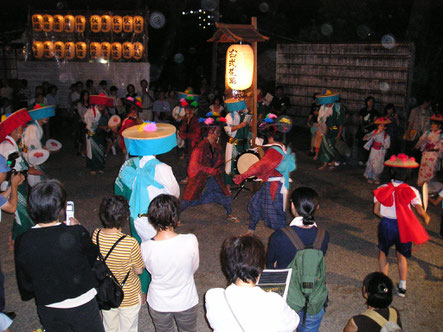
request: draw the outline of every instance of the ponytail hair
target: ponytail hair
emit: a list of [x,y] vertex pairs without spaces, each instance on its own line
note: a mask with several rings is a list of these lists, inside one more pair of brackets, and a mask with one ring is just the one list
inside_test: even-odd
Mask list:
[[387,308],[392,303],[393,289],[393,284],[392,280],[381,272],[373,272],[366,276],[363,282],[363,285],[368,297],[367,298],[367,305],[376,308]]
[[298,215],[303,218],[303,224],[306,226],[313,225],[315,220],[314,215],[318,205],[318,195],[316,191],[311,188],[307,187],[299,187],[292,192],[291,197],[291,201]]

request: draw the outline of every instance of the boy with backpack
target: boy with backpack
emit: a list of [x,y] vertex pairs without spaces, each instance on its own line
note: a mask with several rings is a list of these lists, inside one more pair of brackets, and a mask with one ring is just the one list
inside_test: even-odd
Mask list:
[[290,200],[292,213],[295,217],[289,225],[273,233],[270,238],[267,256],[267,269],[277,269],[292,268],[292,274],[288,292],[287,301],[288,305],[298,313],[301,319],[297,332],[314,332],[318,331],[327,305],[328,293],[325,282],[326,272],[324,258],[329,243],[329,234],[325,229],[318,227],[314,219],[314,214],[318,207],[318,195],[312,188],[301,187],[294,190]]

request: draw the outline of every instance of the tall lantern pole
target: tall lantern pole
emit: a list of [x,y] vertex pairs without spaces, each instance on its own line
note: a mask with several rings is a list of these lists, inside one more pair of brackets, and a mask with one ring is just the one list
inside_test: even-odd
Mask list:
[[[252,112],[253,112],[252,125],[252,147],[256,147],[257,127],[257,43],[255,40],[252,44],[254,55],[254,59],[253,80],[252,85],[253,99],[252,103],[253,107]],[[257,31],[257,18],[252,16],[251,20],[251,24]]]

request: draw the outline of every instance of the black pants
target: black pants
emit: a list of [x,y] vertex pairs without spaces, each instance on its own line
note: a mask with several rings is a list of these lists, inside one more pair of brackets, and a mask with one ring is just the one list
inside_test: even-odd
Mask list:
[[40,321],[46,332],[68,332],[72,331],[77,332],[104,332],[103,324],[98,305],[95,298],[87,303],[78,307],[66,309],[62,309],[52,308],[40,305],[37,306],[37,310]]

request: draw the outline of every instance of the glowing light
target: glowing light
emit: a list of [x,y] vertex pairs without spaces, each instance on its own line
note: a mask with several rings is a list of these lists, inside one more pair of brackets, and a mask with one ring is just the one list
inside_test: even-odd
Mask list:
[[229,47],[226,54],[226,82],[231,89],[236,90],[245,90],[249,88],[252,84],[254,64],[254,54],[251,46],[247,45],[234,44]]

